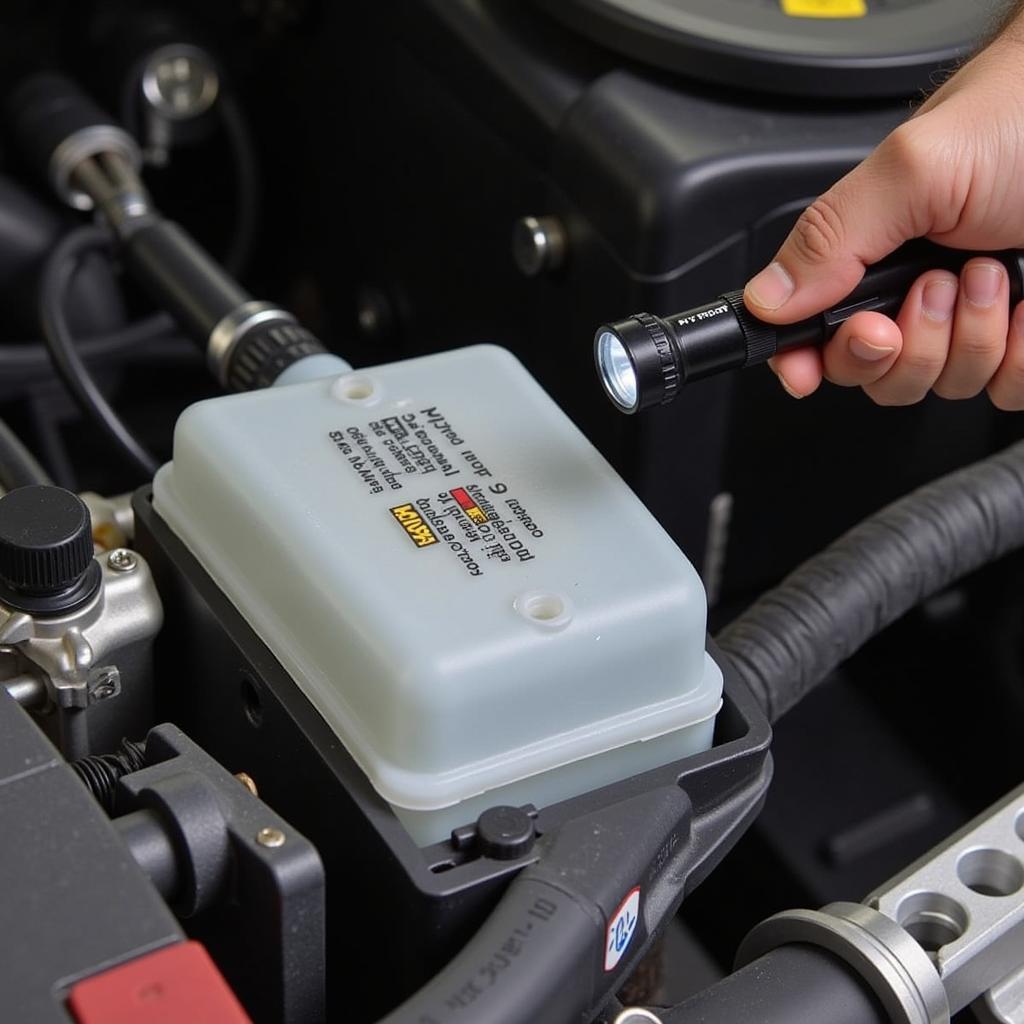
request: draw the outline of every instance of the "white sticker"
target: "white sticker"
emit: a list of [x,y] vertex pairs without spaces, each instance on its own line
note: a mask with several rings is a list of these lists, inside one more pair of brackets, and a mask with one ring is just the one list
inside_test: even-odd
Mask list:
[[625,898],[609,922],[606,935],[604,970],[607,972],[612,970],[617,966],[629,945],[634,934],[639,920],[640,888],[636,886]]

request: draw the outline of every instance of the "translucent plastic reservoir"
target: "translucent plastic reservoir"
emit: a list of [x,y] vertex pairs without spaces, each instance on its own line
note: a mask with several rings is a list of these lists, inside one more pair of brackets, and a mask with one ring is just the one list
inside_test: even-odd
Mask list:
[[721,673],[705,651],[706,598],[694,568],[611,468],[510,353],[480,346],[333,377],[201,402],[183,413],[176,428],[173,461],[155,477],[154,507],[193,552],[314,704],[419,843],[434,843],[493,804],[550,804],[709,747],[722,689]]

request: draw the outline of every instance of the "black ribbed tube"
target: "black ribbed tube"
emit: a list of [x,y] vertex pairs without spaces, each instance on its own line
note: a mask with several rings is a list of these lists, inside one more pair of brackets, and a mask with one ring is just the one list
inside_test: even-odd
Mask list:
[[715,637],[773,722],[795,705],[863,644],[915,606],[957,580],[1024,545],[1024,441],[1004,451],[918,489],[862,522],[818,555],[808,560]]
[[656,1011],[663,1024],[738,1024],[743,1021],[766,1024],[888,1024],[889,1018],[872,993],[847,965],[824,950],[805,945],[787,945],[774,950],[670,1010]]

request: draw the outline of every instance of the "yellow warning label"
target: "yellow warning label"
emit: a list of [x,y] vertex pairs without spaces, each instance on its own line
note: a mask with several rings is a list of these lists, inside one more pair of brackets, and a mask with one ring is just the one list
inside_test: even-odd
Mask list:
[[866,16],[868,12],[866,0],[780,0],[783,13],[793,17],[816,18],[857,18]]
[[421,548],[438,543],[438,539],[429,525],[425,523],[412,504],[406,504],[388,509],[390,513],[403,528],[407,534],[417,547]]

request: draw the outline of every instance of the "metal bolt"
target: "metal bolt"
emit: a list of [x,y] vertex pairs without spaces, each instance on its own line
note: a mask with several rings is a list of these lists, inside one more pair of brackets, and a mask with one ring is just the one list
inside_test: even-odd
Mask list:
[[258,797],[257,787],[252,777],[247,773],[243,771],[235,773],[235,777],[254,797]]
[[142,90],[146,100],[157,113],[171,120],[178,121],[196,118],[212,107],[220,91],[220,82],[212,59],[201,49],[183,44],[171,44],[157,50],[149,56],[142,78]]
[[646,1009],[637,1007],[628,1007],[621,1012],[615,1019],[613,1024],[662,1024],[661,1018],[652,1012]]
[[88,700],[90,704],[111,698],[119,695],[121,691],[120,673],[117,667],[112,665],[98,666],[90,670],[87,677],[87,686]]
[[286,840],[286,836],[281,830],[274,827],[264,827],[256,834],[256,842],[265,847],[274,848],[282,846]]
[[128,549],[121,548],[113,550],[108,556],[107,561],[108,567],[115,572],[124,573],[128,573],[133,571],[137,568],[139,561],[136,555]]
[[514,228],[512,242],[513,256],[517,266],[524,275],[534,277],[544,271],[556,270],[564,264],[566,253],[566,233],[561,221],[551,216],[535,217],[526,215],[517,221]]

